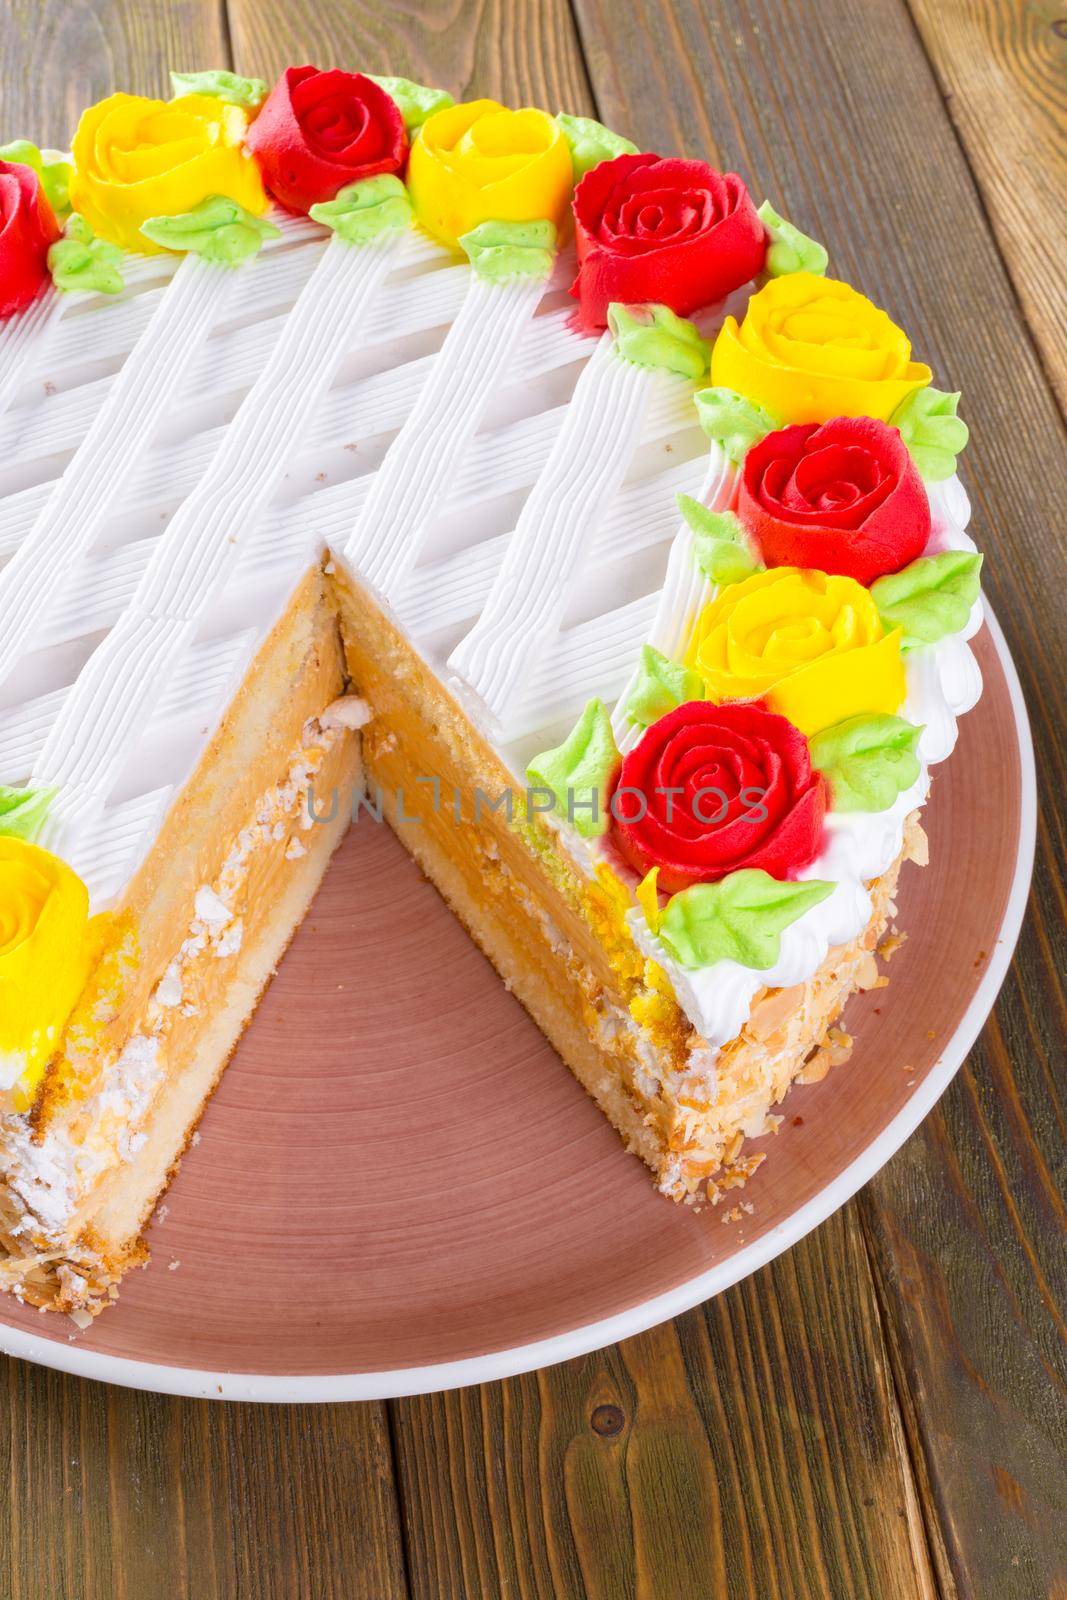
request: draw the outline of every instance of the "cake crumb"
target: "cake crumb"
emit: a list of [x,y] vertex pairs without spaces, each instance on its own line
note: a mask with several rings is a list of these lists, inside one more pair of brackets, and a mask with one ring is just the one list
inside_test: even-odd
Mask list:
[[179,968],[177,962],[171,962],[157,986],[154,997],[158,1005],[167,1008],[172,1008],[180,1005],[183,997],[183,990]]
[[216,959],[225,959],[240,952],[243,942],[243,921],[238,918],[233,920],[217,940],[214,951]]
[[232,912],[209,885],[203,885],[198,889],[195,899],[195,914],[197,919],[213,930],[219,930],[232,920]]
[[369,703],[361,697],[353,695],[346,695],[337,698],[322,712],[318,720],[322,728],[343,728],[353,730],[361,729],[373,719],[373,711]]
[[854,1041],[849,1035],[839,1028],[829,1028],[826,1041],[808,1059],[795,1081],[803,1085],[815,1084],[825,1078],[831,1067],[842,1064],[851,1054]]

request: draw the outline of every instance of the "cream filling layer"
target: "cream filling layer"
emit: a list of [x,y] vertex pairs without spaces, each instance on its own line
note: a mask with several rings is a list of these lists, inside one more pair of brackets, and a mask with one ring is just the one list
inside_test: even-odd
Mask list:
[[[98,1181],[119,1163],[131,1160],[146,1141],[144,1127],[167,1070],[166,1046],[176,1018],[197,1016],[196,981],[208,963],[231,961],[242,948],[243,921],[236,911],[258,856],[292,831],[295,820],[303,832],[315,825],[307,800],[310,783],[330,751],[346,736],[340,718],[325,725],[315,718],[309,720],[281,782],[262,793],[249,822],[240,831],[214,880],[199,887],[186,933],[148,1002],[142,1018],[119,1053],[102,1068],[100,1087],[78,1121],[87,1122],[79,1138],[62,1116],[50,1123],[39,1143],[27,1115],[9,1115],[0,1120],[0,1156],[8,1189],[25,1210],[23,1218],[11,1231],[31,1236],[38,1248],[65,1244],[82,1208]],[[285,850],[290,860],[305,852],[295,835]]]

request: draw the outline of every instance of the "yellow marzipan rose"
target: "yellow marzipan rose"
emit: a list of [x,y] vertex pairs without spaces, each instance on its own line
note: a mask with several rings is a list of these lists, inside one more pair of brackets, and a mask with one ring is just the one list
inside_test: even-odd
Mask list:
[[407,182],[415,217],[433,235],[454,248],[461,236],[486,221],[522,222],[549,219],[561,230],[566,222],[573,183],[573,168],[568,144],[555,118],[538,109],[509,110],[493,100],[483,99],[442,109],[426,120],[411,146]]
[[775,278],[750,299],[742,322],[728,316],[715,342],[711,362],[711,384],[734,390],[767,410],[781,425],[825,422],[837,416],[867,416],[886,421],[908,395],[931,382],[931,368],[911,360],[911,342],[884,312],[848,284],[800,271]]
[[246,110],[211,96],[190,94],[168,102],[117,92],[83,112],[72,145],[74,172],[70,187],[71,203],[99,235],[121,247],[142,253],[161,252],[139,229],[151,217],[184,215],[209,196],[225,196],[258,216],[266,210],[267,199],[256,164],[242,143],[249,123]]
[[57,1050],[64,1026],[86,981],[90,964],[89,895],[80,878],[62,860],[37,846],[13,837],[0,836],[0,1089],[14,1092],[16,1109],[26,1109],[48,1063]]
[[905,682],[899,630],[886,634],[868,590],[851,578],[791,567],[781,567],[755,573],[741,582],[726,587],[700,614],[690,647],[689,662],[703,678],[708,697],[717,702],[759,698],[809,736],[848,717],[865,713],[894,713],[905,697]]

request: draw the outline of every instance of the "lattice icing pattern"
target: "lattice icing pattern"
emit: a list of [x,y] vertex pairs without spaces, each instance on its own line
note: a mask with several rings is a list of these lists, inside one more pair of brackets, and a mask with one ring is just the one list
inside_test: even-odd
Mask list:
[[[711,597],[711,585],[701,573],[694,558],[693,532],[684,523],[672,541],[661,591],[658,597],[652,624],[644,641],[672,659],[684,656],[692,621]],[[712,444],[699,489],[699,499],[712,510],[724,510],[729,506],[736,484],[736,472],[717,445]],[[630,673],[613,713],[613,728],[621,751],[635,743],[640,731],[628,721],[626,705],[635,682],[635,673]],[[677,516],[672,502],[672,526],[677,526]]]
[[428,523],[450,492],[459,465],[468,450],[493,395],[510,370],[544,291],[538,281],[499,285],[475,278],[398,436],[373,483],[355,527],[345,545],[344,554],[371,588],[386,601],[394,601],[421,553]]
[[0,578],[0,681],[9,674],[31,640],[37,637],[52,605],[70,582],[80,554],[91,546],[112,505],[120,500],[129,474],[182,387],[187,370],[225,308],[237,275],[190,255],[183,260],[76,451]]
[[[167,786],[146,785],[143,808],[132,798],[109,808],[108,791],[135,754],[139,735],[181,720],[209,729],[217,721],[243,667],[305,565],[327,542],[338,547],[353,533],[374,481],[373,473],[342,477],[335,454],[358,470],[367,439],[381,438],[379,456],[410,414],[437,361],[435,350],[467,294],[470,269],[417,233],[405,236],[373,316],[365,319],[356,343],[330,340],[341,374],[332,388],[326,378],[305,446],[284,453],[285,484],[252,515],[222,584],[258,592],[255,625],[213,639],[211,613],[228,609],[209,593],[203,615],[157,585],[184,524],[193,527],[189,501],[235,435],[235,420],[214,420],[213,410],[236,410],[291,324],[290,297],[298,297],[329,251],[318,228],[281,217],[284,236],[245,271],[231,274],[226,318],[193,312],[202,343],[170,386],[165,426],[141,430],[124,466],[121,492],[97,507],[65,586],[46,595],[46,612],[0,703],[0,747],[4,781],[57,782],[64,786],[51,835],[105,898],[117,893],[155,834],[161,802],[187,774],[188,753]],[[17,382],[11,384],[11,445],[0,480],[0,556],[31,550],[35,528],[62,490],[55,466],[71,468],[103,409],[118,415],[130,353],[154,327],[173,327],[174,288],[200,275],[160,258],[135,263],[125,296],[68,310],[69,303],[50,299],[47,336],[24,341]],[[525,314],[503,389],[522,403],[489,407],[483,424],[458,454],[449,492],[436,514],[471,513],[470,545],[445,552],[430,537],[402,592],[401,610],[418,636],[431,637],[478,616],[510,530],[491,528],[491,504],[502,496],[527,493],[545,466],[581,366],[594,346],[574,330],[554,288],[522,295]],[[597,622],[593,619],[546,660],[524,697],[523,727],[558,711],[553,685],[573,673]],[[667,527],[650,478],[619,498],[620,548],[635,551],[654,543]],[[641,440],[649,446],[691,433],[682,404],[673,396],[649,407]],[[601,642],[615,680],[644,623],[647,602],[637,624]],[[693,470],[682,454],[667,467],[670,485],[693,487]]]
[[63,307],[62,296],[48,289],[24,315],[0,324],[0,417],[7,412],[14,396],[30,371],[42,361],[60,318]]
[[[454,683],[520,779],[528,756],[596,695],[615,707],[614,726],[623,750],[637,737],[624,712],[643,643],[677,657],[710,588],[692,560],[692,536],[675,507],[679,491],[724,510],[736,494],[736,471],[697,429],[691,382],[621,361],[610,340],[580,335],[558,290],[572,266],[565,260],[550,284],[486,285],[453,255],[413,231],[390,249],[360,251],[329,242],[314,224],[282,219],[283,236],[214,293],[216,274],[163,258],[135,264],[125,296],[69,312],[47,296],[11,352],[3,388],[12,445],[0,471],[0,598],[56,556],[40,532],[63,527],[69,581],[34,593],[33,650],[19,627],[0,699],[0,780],[54,783],[62,789],[46,843],[66,854],[101,904],[121,892],[256,648],[305,568],[328,545],[380,595],[436,672]],[[815,869],[841,877],[833,897],[785,932],[778,978],[719,972],[714,1007],[697,980],[670,966],[681,998],[713,1042],[730,1037],[757,987],[801,971],[870,911],[864,881],[893,858],[906,812],[897,807],[866,830],[840,818]],[[966,630],[909,660],[906,717],[923,722],[923,773],[907,804],[925,796],[928,766],[951,751],[958,716],[976,700],[982,683],[966,640],[981,623],[980,602]],[[967,497],[956,479],[930,487],[934,549],[969,549]],[[158,425],[134,426],[139,361],[168,373]],[[158,770],[169,728],[196,728],[166,772]],[[78,463],[99,461],[98,434],[111,441],[111,482]],[[652,935],[635,925],[635,937],[666,962]]]
[[450,658],[449,665],[463,679],[497,725],[504,722],[523,675],[539,660],[541,645],[557,631],[593,532],[620,486],[640,438],[646,410],[655,389],[685,381],[621,360],[610,335],[603,335],[583,372],[548,460],[524,506],[477,623]]
[[[729,497],[730,475],[694,433],[685,383],[665,382],[629,443],[632,454],[656,442],[672,446],[657,470],[624,485],[590,546],[598,559],[669,549],[665,588],[628,596],[559,636],[517,698],[510,733],[518,741],[573,712],[582,697],[596,692],[613,701],[623,691],[643,639],[675,645],[679,618],[698,606],[704,592],[680,539],[667,543],[678,524],[673,499],[680,488],[714,504]],[[541,409],[498,423],[491,410],[456,461],[447,503],[437,508],[437,521],[460,508],[471,513],[470,536],[458,549],[435,550],[432,531],[397,600],[398,613],[433,660],[435,637],[478,617],[497,580],[515,529],[493,530],[487,504],[534,486],[565,423],[576,374],[594,346],[573,331],[550,291],[539,315],[530,317],[512,367],[512,389],[540,382]],[[325,392],[306,450],[294,452],[302,479],[314,478],[313,461],[370,434],[385,437],[404,425],[437,361],[432,349],[391,367],[386,346],[402,324],[408,336],[438,332],[463,300],[468,269],[418,235],[411,235],[370,326],[362,331],[366,347],[387,357],[379,369]],[[272,251],[236,279],[234,312],[271,311],[265,322],[218,333],[189,381],[194,394],[206,392],[211,370],[218,384],[239,390],[271,348],[279,330],[279,297],[306,285],[324,251],[316,229],[300,223],[288,231],[286,249]],[[324,542],[337,546],[357,525],[375,480],[367,474],[308,489],[296,499],[264,508],[237,556],[237,575],[272,574],[283,587]],[[43,635],[49,647],[112,627],[137,596],[159,543],[158,534],[87,555],[80,576]],[[228,423],[148,448],[130,476],[121,519],[135,521],[191,492],[223,445]],[[94,377],[25,406],[25,422],[4,471],[13,478],[54,454],[65,434],[45,421],[58,401],[68,446],[84,433],[92,408],[79,390],[111,383]],[[32,483],[0,501],[0,549],[19,548],[52,491],[49,483]],[[142,336],[151,318],[129,310],[145,297],[160,298],[159,267],[142,295],[73,320],[100,325],[103,347],[116,352],[122,341],[108,323],[114,318],[124,336]],[[173,626],[166,634],[181,658],[191,642],[185,629]],[[38,766],[38,777],[69,771],[55,738],[56,766]],[[37,697],[37,727],[61,706]],[[54,357],[64,355],[62,322],[48,340]],[[156,696],[145,709],[161,718],[168,702]],[[960,504],[947,508],[943,519],[959,529]],[[144,619],[131,615],[128,625],[138,638]],[[47,742],[38,732],[36,761],[40,764]]]
[[293,444],[311,424],[317,399],[330,385],[344,353],[348,336],[370,312],[395,251],[395,241],[355,250],[333,240],[300,295],[266,363],[225,434],[208,469],[156,543],[134,595],[106,641],[96,651],[68,697],[34,767],[34,781],[61,788],[57,808],[71,854],[77,828],[103,804],[158,697],[156,684],[167,677],[186,651],[237,562],[241,530],[256,521],[288,463]]

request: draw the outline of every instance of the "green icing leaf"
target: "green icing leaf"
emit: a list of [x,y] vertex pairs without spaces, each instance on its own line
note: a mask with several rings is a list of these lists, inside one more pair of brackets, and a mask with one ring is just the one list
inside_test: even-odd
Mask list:
[[406,78],[368,74],[394,101],[399,109],[409,136],[413,136],[431,115],[454,104],[454,97],[445,90],[422,85]]
[[19,139],[0,147],[0,160],[29,166],[37,175],[53,213],[59,218],[70,209],[69,186],[73,171],[73,166],[56,152],[47,150],[43,151],[30,141]]
[[527,769],[527,776],[532,783],[548,790],[555,796],[562,816],[568,819],[583,838],[603,836],[610,824],[609,791],[619,767],[621,758],[615,740],[610,720],[601,699],[589,701],[573,731],[561,745],[534,758]]
[[834,725],[813,736],[810,743],[812,765],[825,774],[830,784],[834,810],[842,812],[879,812],[888,809],[902,792],[916,782],[920,771],[920,762],[916,752],[922,728],[893,714],[857,715]]
[[64,227],[64,236],[48,248],[47,264],[56,289],[63,292],[80,292],[116,294],[124,288],[122,269],[122,251],[110,242],[96,237],[89,223],[79,213],[72,213]]
[[549,219],[524,222],[485,221],[460,237],[459,242],[468,255],[472,268],[477,276],[487,281],[499,282],[527,278],[546,278],[552,272],[557,240],[557,229]]
[[717,512],[711,510],[689,495],[678,493],[677,500],[682,515],[694,535],[693,554],[699,570],[713,583],[721,587],[744,580],[762,567],[749,550],[741,522],[735,513],[729,511]]
[[196,94],[210,96],[249,110],[257,110],[267,96],[268,86],[263,79],[241,77],[223,68],[196,72],[183,73],[171,71],[169,75],[175,98]]
[[800,271],[824,276],[828,263],[828,252],[824,246],[802,232],[778,214],[768,201],[764,201],[757,213],[771,238],[766,260],[766,270],[772,278]]
[[915,391],[904,400],[890,418],[890,424],[898,428],[921,476],[929,482],[939,482],[951,477],[956,467],[956,458],[966,445],[970,434],[967,425],[957,414],[960,392],[944,392],[927,386]]
[[672,896],[660,921],[659,936],[671,955],[686,969],[705,967],[727,958],[760,972],[773,966],[779,957],[781,932],[833,891],[835,884],[819,880],[779,881],[760,869],[742,869],[713,884],[697,884]]
[[46,820],[57,791],[53,788],[36,790],[16,788],[0,785],[0,835],[11,835],[27,842],[33,842]]
[[556,121],[564,135],[571,153],[575,184],[589,171],[601,162],[625,153],[636,153],[638,147],[631,141],[615,133],[596,120],[560,112],[556,116]]
[[626,714],[629,721],[638,726],[649,726],[669,711],[684,703],[704,698],[702,680],[695,672],[668,657],[651,645],[643,645],[638,675],[627,703]]
[[404,231],[411,223],[411,207],[407,192],[401,180],[393,174],[382,174],[357,181],[341,189],[333,200],[312,205],[308,214],[316,221],[330,228],[347,244],[366,245],[387,235]]
[[42,164],[41,150],[29,140],[17,139],[0,146],[0,160],[28,166],[40,176]]
[[980,590],[981,555],[968,552],[946,551],[931,557],[921,557],[899,572],[881,577],[871,584],[870,593],[886,631],[903,629],[902,644],[905,648],[932,643],[963,628]]
[[736,465],[741,462],[748,450],[768,433],[780,427],[778,421],[762,408],[734,391],[723,387],[710,387],[699,391],[694,397],[700,425],[707,436],[719,445],[728,459]]
[[640,366],[667,371],[698,382],[707,371],[711,348],[691,322],[678,316],[664,304],[626,305],[614,301],[608,306],[607,321],[615,340],[616,349],[621,358]]
[[280,236],[280,231],[274,224],[253,215],[235,201],[225,196],[214,195],[206,198],[187,213],[149,218],[142,224],[141,231],[154,242],[172,251],[197,253],[209,262],[235,267],[259,252],[265,240]]

